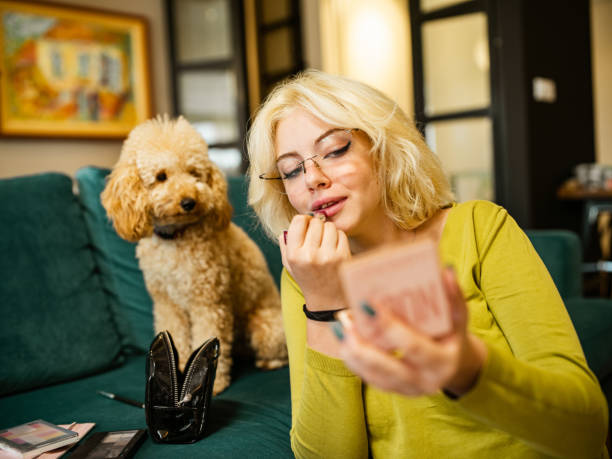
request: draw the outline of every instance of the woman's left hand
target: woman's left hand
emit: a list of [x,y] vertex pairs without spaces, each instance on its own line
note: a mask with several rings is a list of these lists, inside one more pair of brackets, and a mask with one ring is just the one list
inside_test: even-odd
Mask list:
[[443,389],[457,396],[462,395],[473,387],[487,355],[487,349],[482,341],[467,331],[467,307],[453,270],[447,268],[443,273],[443,282],[450,305],[453,324],[452,332],[442,338],[432,338],[416,330],[399,318],[382,305],[371,305],[362,311],[353,311],[352,318],[345,312],[340,317],[342,326],[337,334],[343,335],[339,352],[348,367],[366,382],[383,390],[411,396],[431,394]]

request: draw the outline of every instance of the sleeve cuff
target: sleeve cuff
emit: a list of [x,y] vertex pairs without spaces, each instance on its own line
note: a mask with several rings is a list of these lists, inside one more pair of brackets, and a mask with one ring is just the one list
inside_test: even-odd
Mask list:
[[332,375],[346,377],[356,377],[356,375],[347,368],[342,360],[334,358],[319,352],[307,346],[305,358],[306,365],[312,368]]

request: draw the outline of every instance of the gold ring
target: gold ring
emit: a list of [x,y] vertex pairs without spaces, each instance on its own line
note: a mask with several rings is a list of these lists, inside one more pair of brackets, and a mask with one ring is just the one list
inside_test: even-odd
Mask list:
[[390,354],[395,358],[401,360],[404,358],[405,354],[403,350],[399,349],[393,349]]

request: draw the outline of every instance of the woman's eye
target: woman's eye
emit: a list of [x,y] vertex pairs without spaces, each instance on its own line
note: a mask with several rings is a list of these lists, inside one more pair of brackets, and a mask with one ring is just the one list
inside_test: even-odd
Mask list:
[[303,165],[302,165],[298,167],[297,167],[289,172],[287,173],[281,173],[283,179],[286,180],[290,180],[290,179],[298,177],[301,173],[303,169]]
[[164,182],[167,178],[167,176],[165,172],[159,172],[156,176],[156,180],[159,182]]
[[348,141],[346,145],[338,149],[326,154],[323,159],[335,158],[339,157],[346,153],[350,147],[351,145],[351,141]]

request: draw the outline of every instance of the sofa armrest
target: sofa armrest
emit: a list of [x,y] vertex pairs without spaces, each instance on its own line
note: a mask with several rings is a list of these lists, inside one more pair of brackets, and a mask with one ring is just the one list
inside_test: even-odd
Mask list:
[[601,298],[586,298],[576,297],[565,300],[565,304],[576,330],[589,365],[600,381],[612,376],[612,300]]
[[570,231],[564,230],[527,230],[526,233],[534,247],[550,273],[560,294],[563,298],[580,297],[582,290],[581,266],[582,258],[582,252],[580,240],[576,234]]

